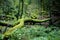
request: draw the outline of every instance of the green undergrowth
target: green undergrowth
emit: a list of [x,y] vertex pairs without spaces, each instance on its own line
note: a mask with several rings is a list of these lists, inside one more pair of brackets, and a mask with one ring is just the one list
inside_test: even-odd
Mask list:
[[0,33],[0,40],[4,39],[3,38],[3,35]]
[[60,32],[59,28],[54,26],[50,26],[46,28],[45,26],[35,25],[25,25],[23,28],[19,29],[15,29],[15,31],[10,35],[8,40],[60,40]]

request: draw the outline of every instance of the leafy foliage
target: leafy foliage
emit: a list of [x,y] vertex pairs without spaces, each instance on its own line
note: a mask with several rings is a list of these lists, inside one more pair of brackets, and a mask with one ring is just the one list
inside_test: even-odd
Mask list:
[[[4,1],[2,0],[0,6],[0,22],[6,23],[10,23],[11,24],[15,22],[15,20],[16,22],[19,17],[20,19],[20,13],[18,11],[20,10],[19,7],[20,9],[19,4],[19,0],[6,0]],[[20,2],[20,4],[21,4],[21,3]],[[13,21],[12,22],[12,20],[13,20]]]
[[0,40],[4,39],[3,38],[2,34],[0,32]]
[[[49,10],[48,9],[50,9],[48,7],[49,6],[49,3],[48,2],[49,2],[49,0],[42,0],[42,1],[41,0],[24,0],[24,9],[23,10],[24,12],[23,12],[23,16],[24,18],[27,17],[27,18],[39,19],[39,18],[41,19],[40,17],[44,17],[45,15],[48,16],[49,13]],[[48,4],[47,4],[48,3]],[[48,10],[48,11],[47,10]]]
[[[44,18],[44,15],[47,16],[48,15],[48,11],[47,10],[49,9],[45,7],[50,6],[48,5],[49,3],[48,2],[49,2],[49,0],[47,1],[47,0],[45,0],[45,2],[44,3],[41,0],[38,0],[36,1],[36,0],[23,0],[23,3],[22,0],[6,0],[4,1],[4,0],[0,1],[1,3],[0,3],[0,17],[1,17],[0,22],[3,22],[3,23],[10,23],[10,24],[14,24],[15,21],[17,21],[17,19],[20,19],[21,16],[22,15],[22,17],[26,18],[27,16],[28,18],[39,19],[40,18],[40,19],[42,18],[43,19]],[[44,9],[47,9],[47,10],[44,10]],[[45,15],[46,13],[47,15]],[[23,7],[22,6],[23,5]],[[24,10],[22,11],[22,10]],[[44,0],[43,0],[44,1]],[[47,3],[48,3],[48,4]],[[44,6],[43,5],[44,5]],[[42,6],[43,6],[43,7]],[[43,9],[43,10],[42,9]],[[43,18],[42,17],[43,17]],[[13,21],[12,21],[13,20]]]
[[[45,28],[44,26],[34,25],[35,26],[31,25],[25,25],[24,27],[20,29],[16,29],[11,35],[9,38],[9,40],[60,40],[60,30],[57,31],[55,28],[49,28],[51,27]],[[51,30],[54,29],[56,30]]]

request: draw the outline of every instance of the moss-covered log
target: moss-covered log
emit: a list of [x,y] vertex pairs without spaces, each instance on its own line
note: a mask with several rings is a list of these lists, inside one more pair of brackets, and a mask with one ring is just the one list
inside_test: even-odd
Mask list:
[[29,21],[40,22],[45,22],[50,20],[50,18],[45,19],[41,20],[37,19],[25,19],[25,21]]
[[10,35],[14,30],[22,27],[23,25],[24,27],[24,23],[25,21],[29,21],[40,22],[45,22],[49,20],[50,20],[50,18],[42,20],[34,19],[25,19],[23,18],[17,21],[20,22],[20,23],[12,28],[11,28],[7,31],[5,32],[3,36],[5,37]]
[[[42,25],[42,23],[44,23],[49,20],[51,20],[49,19],[50,18],[41,20],[35,19],[28,19],[25,21],[24,22],[26,26],[27,24],[30,25],[36,25],[34,24]],[[49,23],[48,22],[48,24],[49,24]]]
[[21,19],[19,24],[15,26],[14,27],[9,29],[9,30],[5,32],[3,36],[6,36],[11,34],[15,29],[20,28],[24,25],[24,21],[25,20]]

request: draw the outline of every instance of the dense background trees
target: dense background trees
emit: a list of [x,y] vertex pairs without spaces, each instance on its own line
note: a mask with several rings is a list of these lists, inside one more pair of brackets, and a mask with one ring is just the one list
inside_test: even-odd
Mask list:
[[[11,24],[12,25],[13,24],[14,25],[18,19],[22,18],[20,17],[27,18],[40,19],[50,18],[49,17],[49,2],[50,4],[49,0],[36,0],[38,1],[34,0],[2,0],[1,2],[0,0],[1,4],[0,2],[1,7],[0,5],[0,12],[1,10],[0,14],[0,18],[1,16],[0,21],[2,23],[6,23],[10,25]],[[48,4],[47,5],[47,3],[48,3]]]

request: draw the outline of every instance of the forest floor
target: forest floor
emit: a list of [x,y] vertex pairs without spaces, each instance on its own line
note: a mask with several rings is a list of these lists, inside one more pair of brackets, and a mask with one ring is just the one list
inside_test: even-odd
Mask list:
[[[14,30],[12,34],[8,37],[8,40],[60,40],[60,31],[59,27],[54,26],[50,26],[46,27],[41,25],[24,25],[24,27],[20,28]],[[2,40],[2,38],[3,38],[1,34],[0,35],[0,40]]]

